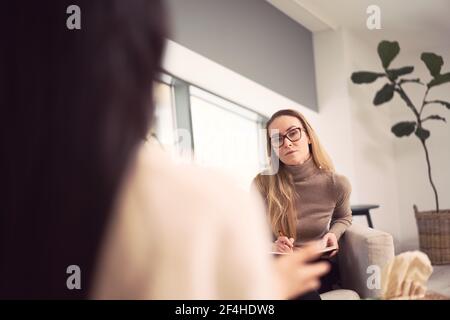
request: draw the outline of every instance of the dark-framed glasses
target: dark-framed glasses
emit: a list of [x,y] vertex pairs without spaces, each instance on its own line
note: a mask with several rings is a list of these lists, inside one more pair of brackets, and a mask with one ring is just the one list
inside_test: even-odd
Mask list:
[[295,128],[289,129],[284,135],[280,134],[275,134],[272,136],[270,138],[271,145],[274,147],[279,148],[284,145],[285,138],[286,138],[292,142],[295,142],[301,139],[302,135],[302,130],[299,126]]

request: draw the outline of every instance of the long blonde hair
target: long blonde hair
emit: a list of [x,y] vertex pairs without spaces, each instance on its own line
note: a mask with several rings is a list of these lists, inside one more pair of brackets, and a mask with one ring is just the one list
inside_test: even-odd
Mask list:
[[[299,119],[310,141],[310,152],[315,165],[321,170],[334,172],[334,168],[330,158],[321,145],[318,138],[310,124],[303,115],[296,111],[291,109],[284,109],[273,114],[266,125],[267,153],[270,160],[270,168],[272,172],[265,174],[260,173],[255,177],[254,182],[265,201],[272,231],[276,237],[280,231],[284,235],[296,239],[297,212],[296,211],[295,202],[297,195],[295,191],[293,179],[283,164],[275,154],[272,148],[269,131],[270,124],[277,118],[281,116],[291,116]],[[279,165],[277,172],[273,169],[276,161]]]

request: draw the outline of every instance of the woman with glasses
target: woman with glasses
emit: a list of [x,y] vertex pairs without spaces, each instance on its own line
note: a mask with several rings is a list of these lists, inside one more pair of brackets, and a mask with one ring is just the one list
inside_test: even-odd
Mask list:
[[[296,111],[287,109],[275,112],[266,124],[267,140],[267,151],[270,158],[271,170],[259,174],[254,178],[254,183],[264,199],[273,235],[273,250],[282,253],[290,253],[296,247],[313,240],[322,240],[324,246],[337,248],[328,254],[327,258],[335,257],[339,248],[338,241],[341,236],[351,224],[352,218],[349,200],[351,190],[351,186],[347,178],[334,172],[332,163],[311,126],[302,114]],[[332,284],[323,281],[320,292],[330,291]]]

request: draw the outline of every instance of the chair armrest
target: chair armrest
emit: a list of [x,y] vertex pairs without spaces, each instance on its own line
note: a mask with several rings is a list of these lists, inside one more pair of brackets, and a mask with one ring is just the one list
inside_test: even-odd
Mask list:
[[[361,298],[375,298],[380,296],[381,289],[378,285],[376,288],[369,288],[367,283],[370,276],[375,273],[367,271],[369,266],[378,266],[380,271],[390,260],[394,258],[394,248],[393,237],[388,233],[378,230],[373,229],[360,225],[351,225],[340,239],[340,252],[338,256],[338,261],[341,280],[343,288],[354,290],[359,294]],[[378,283],[381,284],[381,275]]]

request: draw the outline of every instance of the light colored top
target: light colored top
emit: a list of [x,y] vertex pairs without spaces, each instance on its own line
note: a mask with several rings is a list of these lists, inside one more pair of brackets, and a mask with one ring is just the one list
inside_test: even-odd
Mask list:
[[274,273],[271,257],[266,251],[270,245],[270,235],[262,213],[264,209],[256,196],[250,197],[237,189],[223,176],[188,165],[175,164],[158,147],[147,144],[141,148],[126,177],[113,216],[107,229],[97,270],[92,298],[97,299],[278,299],[278,292],[275,288]]

